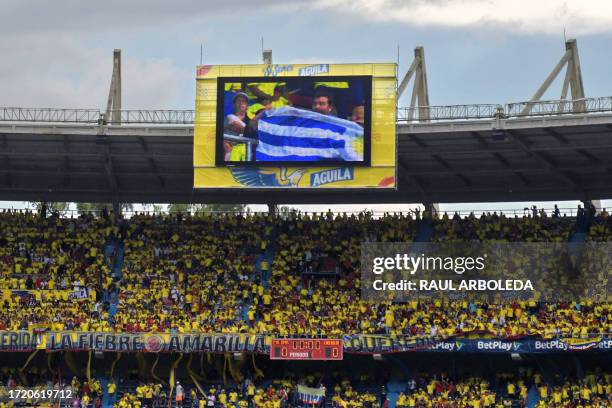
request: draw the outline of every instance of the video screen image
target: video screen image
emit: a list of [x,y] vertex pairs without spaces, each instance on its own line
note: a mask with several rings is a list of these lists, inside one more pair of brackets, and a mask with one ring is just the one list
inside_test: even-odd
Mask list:
[[305,165],[338,164],[369,165],[370,153],[371,77],[363,76],[340,77],[218,78],[217,131],[217,165],[255,165],[274,164]]

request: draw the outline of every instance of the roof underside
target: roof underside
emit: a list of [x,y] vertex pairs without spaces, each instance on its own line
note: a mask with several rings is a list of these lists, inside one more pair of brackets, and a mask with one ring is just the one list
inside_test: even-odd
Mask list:
[[248,203],[423,203],[573,200],[612,198],[612,115],[540,120],[507,120],[501,135],[493,136],[491,121],[399,125],[398,148],[398,190],[349,190],[271,191],[243,190],[193,190],[193,126],[156,127],[152,126],[109,126],[102,129],[95,125],[52,125],[0,124],[0,200],[110,202],[115,201],[145,203],[157,202]]

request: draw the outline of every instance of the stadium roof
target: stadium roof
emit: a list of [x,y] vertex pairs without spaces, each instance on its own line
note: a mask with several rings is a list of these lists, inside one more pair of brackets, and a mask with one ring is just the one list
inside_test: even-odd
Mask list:
[[[81,115],[81,120],[69,120],[76,123],[61,123],[56,110],[55,116],[39,122],[35,115],[25,121],[5,116],[0,123],[0,200],[163,203],[170,202],[233,203],[415,203],[480,202],[612,199],[612,113],[571,114],[503,119],[441,120],[425,123],[398,122],[398,190],[329,190],[291,191],[224,190],[193,190],[193,126],[189,124],[164,125],[148,124],[98,125],[95,111],[70,111],[70,115]],[[190,122],[185,115],[175,115],[165,123]]]

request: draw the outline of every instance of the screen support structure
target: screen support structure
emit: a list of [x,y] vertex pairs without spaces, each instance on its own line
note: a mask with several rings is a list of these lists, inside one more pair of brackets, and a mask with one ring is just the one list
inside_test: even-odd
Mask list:
[[[398,87],[397,100],[399,99],[408,86],[413,76],[414,78],[413,87],[411,97],[410,107],[408,113],[408,121],[412,121],[416,116],[419,122],[430,122],[430,106],[426,68],[424,47],[418,45],[414,50],[414,58],[408,70],[404,76]],[[423,197],[424,201],[422,204],[426,212],[433,215],[439,212],[439,203],[430,203],[425,194]]]
[[105,115],[106,122],[111,122],[119,125],[121,121],[121,110],[122,106],[121,97],[122,92],[121,89],[121,49],[115,49],[113,53],[113,69],[110,88],[107,103],[107,107]]
[[112,206],[115,217],[119,217],[121,209],[117,196],[117,181],[111,156],[110,151],[108,135],[105,128],[111,123],[117,126],[121,124],[122,93],[121,78],[121,49],[114,49],[113,54],[113,68],[106,110],[99,120],[96,144],[101,145],[104,156],[104,166],[107,180],[113,194]]
[[[560,96],[558,108],[559,112],[571,111],[574,113],[584,113],[586,110],[585,95],[578,49],[577,43],[576,39],[570,39],[565,42],[565,52],[559,61],[535,93],[522,111],[521,115],[529,115],[531,112],[535,103],[541,100],[541,98],[558,76],[564,67],[566,68],[565,76]],[[597,212],[601,210],[601,200],[591,200],[589,196],[584,199],[585,207],[589,204],[593,206]],[[571,93],[571,100],[567,99],[569,90]]]
[[416,112],[419,122],[426,122],[430,121],[429,96],[427,78],[424,49],[422,46],[417,46],[414,50],[414,58],[407,72],[398,86],[397,97],[398,100],[406,89],[413,76],[414,76],[413,90],[412,89],[410,108],[408,114],[408,121],[412,121]]
[[[577,42],[576,39],[570,39],[565,42],[565,52],[559,61],[532,97],[529,102],[536,102],[541,100],[541,98],[565,66],[566,72],[562,88],[559,104],[559,110],[563,111],[565,107],[568,89],[571,90],[571,100],[572,112],[577,113],[584,112],[586,107],[584,101],[585,95],[581,71]],[[524,115],[528,115],[535,104],[528,103],[520,114]]]
[[[267,49],[262,51],[262,57],[264,64],[272,65],[273,61],[272,56],[272,51],[271,49]],[[272,202],[268,202],[267,204],[268,210],[269,215],[274,216],[276,215],[277,209],[277,203]]]

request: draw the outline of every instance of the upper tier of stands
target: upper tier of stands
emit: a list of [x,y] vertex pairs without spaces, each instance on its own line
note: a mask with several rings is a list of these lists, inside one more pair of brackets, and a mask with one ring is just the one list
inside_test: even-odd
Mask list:
[[[330,337],[356,333],[393,333],[425,337],[477,334],[498,337],[537,336],[541,337],[609,335],[612,324],[610,303],[602,299],[584,298],[560,299],[554,302],[516,301],[499,302],[423,300],[404,303],[373,303],[361,300],[359,263],[361,242],[409,242],[415,240],[425,222],[433,227],[430,241],[563,242],[567,242],[577,230],[577,218],[536,215],[509,217],[498,214],[465,217],[427,217],[393,214],[376,217],[368,213],[307,215],[292,213],[275,216],[264,214],[133,215],[130,219],[115,221],[111,216],[69,218],[5,211],[0,216],[0,284],[3,306],[0,310],[0,330],[44,330],[194,332],[245,332],[281,335],[314,335]],[[612,239],[612,218],[604,212],[593,219],[586,237],[588,241],[606,242]],[[108,250],[113,242],[125,246],[125,258],[119,275],[111,274],[112,254]],[[600,274],[603,285],[608,285],[610,271],[605,264]],[[118,296],[117,312],[109,313],[109,299]]]

